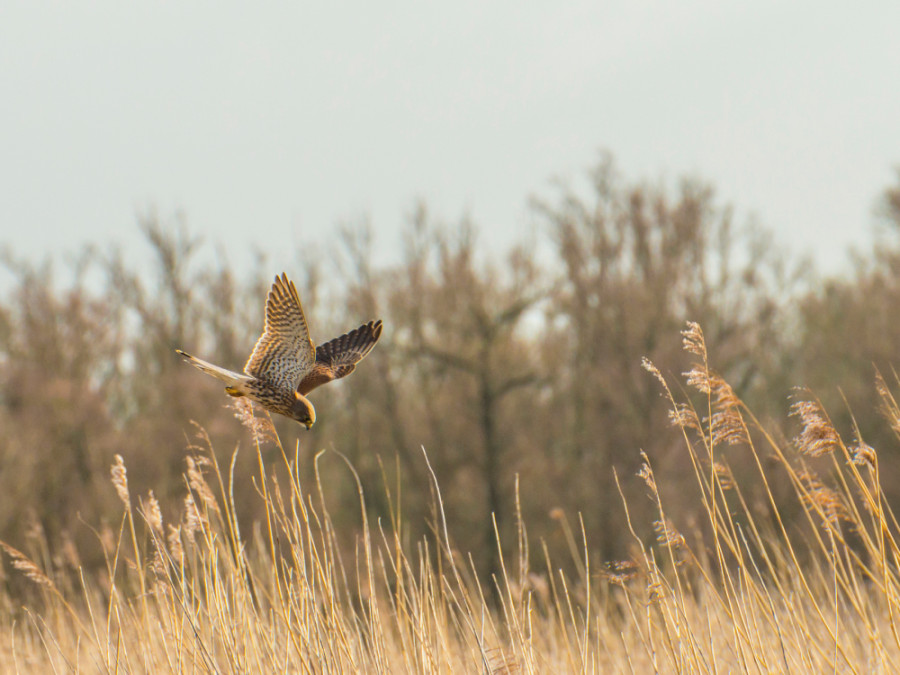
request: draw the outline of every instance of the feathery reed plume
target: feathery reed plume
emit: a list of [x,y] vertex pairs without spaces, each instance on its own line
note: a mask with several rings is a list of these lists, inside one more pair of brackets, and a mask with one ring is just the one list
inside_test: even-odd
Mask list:
[[111,478],[116,491],[120,499],[126,507],[130,505],[130,496],[127,479],[127,474],[123,459],[121,455],[115,454],[115,463],[111,468]]
[[710,373],[710,384],[714,400],[714,406],[721,410],[735,410],[739,409],[741,404],[739,399],[734,392],[730,384],[723,377]]
[[141,501],[141,511],[152,532],[152,539],[153,556],[150,567],[160,578],[165,575],[164,547],[165,545],[163,540],[164,534],[162,513],[158,502],[152,490],[150,490],[148,496],[146,504]]
[[170,523],[168,525],[169,532],[167,540],[169,553],[171,557],[177,565],[183,564],[184,556],[184,551],[181,538],[182,525],[176,526]]
[[683,349],[698,356],[705,362],[707,359],[707,353],[704,339],[701,327],[698,323],[691,321],[687,321],[687,328],[680,332],[683,339]]
[[188,482],[192,490],[197,493],[206,507],[219,514],[220,510],[212,490],[203,475],[201,467],[209,462],[205,457],[193,457],[189,456],[186,458]]
[[729,408],[722,411],[713,413],[709,423],[711,437],[713,445],[717,445],[723,443],[730,445],[738,445],[749,441],[743,419],[740,414],[735,408]]
[[822,483],[815,474],[807,470],[799,471],[798,477],[806,487],[807,493],[802,495],[802,499],[805,503],[822,512],[828,522],[836,526],[840,520],[850,523],[854,522],[849,515],[849,511],[840,494]]
[[669,418],[672,425],[684,428],[689,428],[697,431],[701,431],[701,425],[697,414],[693,407],[686,403],[676,403],[674,408],[670,409],[668,413]]
[[29,558],[25,554],[4,542],[0,542],[0,545],[10,558],[14,568],[25,574],[25,576],[36,583],[49,589],[56,590],[55,585],[51,579]]
[[852,460],[854,464],[867,466],[874,469],[876,465],[876,453],[875,449],[861,440],[858,440],[850,449]]
[[195,543],[195,533],[200,530],[203,524],[204,520],[198,508],[191,492],[189,492],[185,498],[184,503],[185,508],[184,521],[184,531],[192,545]]
[[641,572],[641,568],[634,560],[612,560],[606,562],[599,572],[602,576],[612,583],[622,586],[627,582],[639,576]]
[[658,495],[658,491],[656,482],[646,454],[641,450],[641,455],[644,461],[643,461],[639,470],[636,475],[642,479],[654,495]]
[[666,383],[664,378],[658,368],[646,357],[642,357],[642,363],[641,361],[642,368],[650,373],[666,388]]
[[730,445],[746,443],[750,441],[744,421],[740,411],[741,403],[728,382],[720,376],[707,371],[707,380],[706,384],[709,388],[713,407],[717,412],[713,413],[709,421],[710,434],[713,445],[724,443]]
[[234,410],[234,416],[250,431],[255,443],[260,445],[267,442],[277,442],[277,433],[269,417],[256,417],[254,413],[254,409],[250,400],[244,397],[237,397],[232,400],[232,407]]
[[712,466],[716,474],[717,480],[719,485],[722,490],[729,490],[734,488],[735,484],[734,478],[730,468],[726,465],[719,462],[714,462]]
[[700,360],[692,369],[682,374],[686,379],[686,383],[704,394],[709,395],[715,393],[721,407],[740,404],[730,387],[722,378],[713,375],[708,368],[707,352],[702,330],[697,322],[688,322],[686,329],[682,331],[683,341],[683,349],[687,352],[698,356]]
[[791,406],[791,415],[799,417],[802,425],[801,433],[793,440],[802,453],[812,457],[818,457],[834,451],[840,445],[840,437],[829,421],[827,421],[819,404],[811,401],[799,401]]
[[146,520],[155,533],[161,536],[163,533],[163,519],[159,503],[154,494],[152,489],[148,492],[147,504],[141,509]]
[[887,420],[895,434],[900,436],[900,407],[880,372],[876,372],[876,390],[881,400],[880,409],[881,412]]
[[693,387],[702,393],[707,395],[711,394],[712,389],[710,381],[710,374],[706,366],[697,364],[691,370],[683,373],[686,380],[687,385]]
[[653,522],[653,528],[657,535],[657,541],[667,547],[677,549],[686,547],[686,541],[684,537],[673,525],[669,519],[664,520],[657,520]]

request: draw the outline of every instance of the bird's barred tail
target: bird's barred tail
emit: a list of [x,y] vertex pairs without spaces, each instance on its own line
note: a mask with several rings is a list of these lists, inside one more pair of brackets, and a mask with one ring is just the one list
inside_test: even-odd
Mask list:
[[176,352],[183,357],[186,361],[205,373],[226,383],[229,389],[234,389],[236,395],[241,389],[241,385],[247,382],[251,379],[249,376],[231,371],[215,365],[176,349]]

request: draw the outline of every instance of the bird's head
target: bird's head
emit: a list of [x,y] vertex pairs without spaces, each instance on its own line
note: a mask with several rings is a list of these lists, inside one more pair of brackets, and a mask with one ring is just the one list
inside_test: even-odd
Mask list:
[[292,413],[291,417],[303,425],[309,430],[315,422],[316,417],[314,408],[307,398],[295,391],[295,400],[292,409]]

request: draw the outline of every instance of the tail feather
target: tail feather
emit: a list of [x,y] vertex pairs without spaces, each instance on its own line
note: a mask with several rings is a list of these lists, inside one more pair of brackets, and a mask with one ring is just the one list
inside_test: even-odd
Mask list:
[[186,361],[205,373],[226,383],[230,388],[240,391],[240,385],[248,382],[251,378],[247,375],[234,372],[215,365],[176,349],[176,352],[183,357]]

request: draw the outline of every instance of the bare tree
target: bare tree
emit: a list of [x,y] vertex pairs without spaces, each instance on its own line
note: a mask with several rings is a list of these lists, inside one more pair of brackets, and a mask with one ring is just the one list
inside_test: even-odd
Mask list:
[[564,327],[550,337],[562,349],[545,351],[556,356],[558,424],[556,429],[569,457],[563,463],[563,475],[595,475],[595,481],[577,481],[578,502],[590,508],[603,553],[610,556],[622,537],[612,523],[621,504],[609,468],[614,466],[626,477],[637,470],[641,448],[649,452],[676,477],[683,465],[665,451],[672,441],[657,385],[639,366],[646,356],[667,373],[684,370],[678,343],[672,339],[689,319],[703,323],[714,358],[746,394],[758,376],[758,366],[779,350],[778,293],[789,281],[777,256],[750,232],[736,230],[730,210],[716,206],[711,189],[690,181],[683,182],[674,197],[663,187],[624,184],[608,157],[591,173],[591,193],[587,198],[565,190],[557,204],[536,203],[555,242],[564,273],[549,324]]
[[[525,316],[547,294],[540,286],[538,269],[522,250],[513,251],[503,265],[476,262],[474,229],[465,222],[455,232],[430,226],[423,208],[415,215],[406,265],[392,292],[392,310],[406,355],[419,364],[417,391],[422,394],[418,409],[429,422],[432,450],[444,458],[456,455],[456,464],[442,465],[469,480],[476,475],[483,485],[484,505],[478,517],[483,532],[481,541],[489,573],[499,572],[493,520],[500,529],[511,504],[503,497],[514,477],[507,458],[515,449],[506,430],[509,423],[524,423],[529,413],[509,415],[503,404],[518,392],[538,384],[539,374],[532,341],[519,334]],[[473,454],[468,437],[477,439],[479,452]],[[472,462],[480,469],[475,475],[471,473]]]

